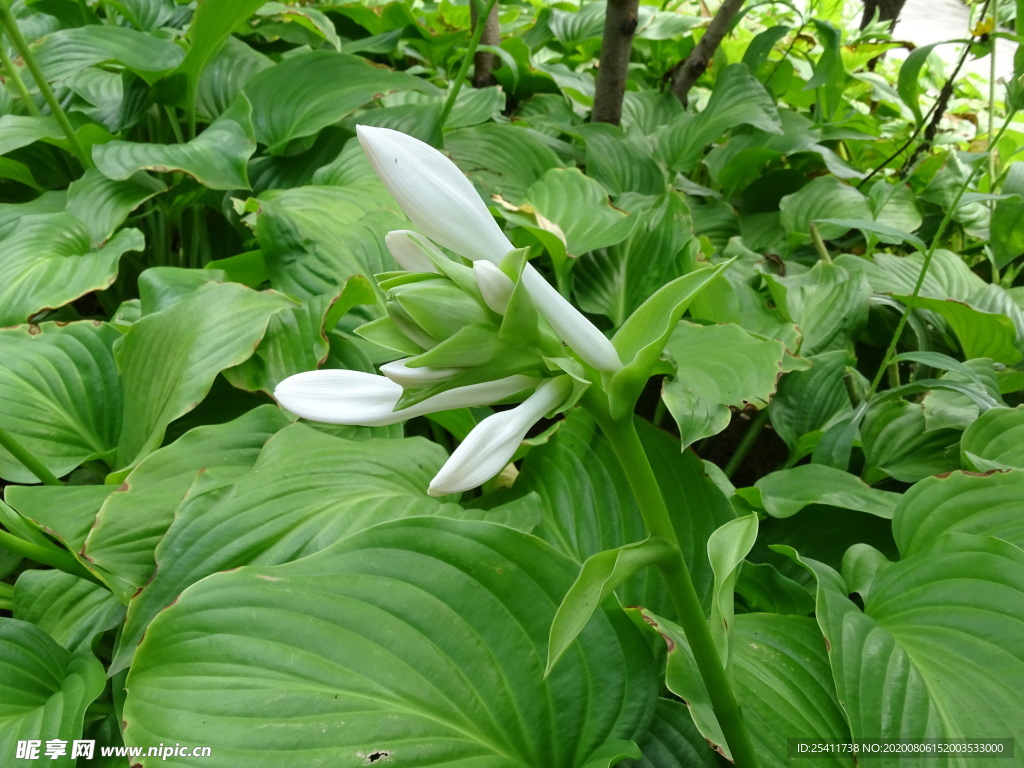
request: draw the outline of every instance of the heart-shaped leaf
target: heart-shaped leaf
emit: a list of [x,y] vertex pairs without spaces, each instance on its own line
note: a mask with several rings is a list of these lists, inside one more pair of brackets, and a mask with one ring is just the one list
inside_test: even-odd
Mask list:
[[400,760],[410,765],[453,764],[482,768],[608,766],[615,760],[593,761],[608,749],[621,756],[622,742],[643,736],[653,713],[657,684],[652,654],[635,626],[618,610],[596,616],[548,679],[543,680],[545,638],[558,602],[577,566],[532,537],[499,525],[419,518],[375,526],[314,556],[277,567],[248,567],[210,577],[187,592],[151,624],[128,679],[124,713],[127,743],[158,743],[179,729],[212,748],[211,766],[306,766],[322,758],[340,766]]

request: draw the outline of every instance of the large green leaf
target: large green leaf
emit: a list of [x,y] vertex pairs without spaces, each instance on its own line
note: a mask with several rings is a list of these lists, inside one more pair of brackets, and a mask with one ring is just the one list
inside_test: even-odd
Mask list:
[[191,589],[151,624],[129,677],[124,716],[128,743],[168,742],[173,731],[186,730],[194,740],[214,747],[206,765],[305,766],[322,759],[342,767],[397,760],[413,765],[457,764],[480,768],[608,766],[637,749],[622,742],[642,736],[653,713],[657,684],[652,655],[636,628],[618,611],[600,615],[590,624],[547,681],[543,680],[544,642],[553,613],[577,566],[532,537],[493,524],[417,519],[374,527],[314,556],[278,567],[252,567],[212,577]]
[[751,125],[771,133],[782,133],[782,125],[774,98],[750,72],[745,64],[738,63],[727,66],[718,76],[710,99],[702,111],[696,114],[686,113],[678,118],[661,136],[662,150],[673,170],[689,171],[699,162],[707,145],[719,140],[728,131],[740,125]]
[[412,76],[373,65],[360,57],[330,51],[318,50],[293,55],[275,66],[258,74],[250,80],[243,90],[253,107],[253,122],[256,138],[272,154],[281,154],[293,139],[314,135],[326,126],[336,123],[351,112],[384,93],[398,89],[433,90],[428,83]]
[[[872,220],[873,216],[866,197],[854,187],[847,185],[832,175],[816,178],[793,194],[785,196],[780,202],[781,222],[791,243],[797,244],[811,242],[811,224],[823,219],[858,220]],[[817,227],[822,238],[828,240],[840,237],[852,228],[849,224],[822,224]]]
[[[609,443],[585,412],[573,411],[548,443],[534,447],[526,457],[516,487],[536,492],[543,502],[544,519],[536,534],[580,562],[598,553],[640,541],[647,535],[626,477]],[[669,508],[682,550],[703,603],[710,606],[713,575],[706,553],[706,542],[713,531],[736,515],[724,494],[707,475],[701,460],[691,451],[681,451],[677,439],[638,420],[638,430]],[[639,604],[661,611],[669,611],[662,578],[654,569],[645,570],[623,585],[618,592],[623,604]]]
[[[273,61],[266,55],[255,50],[237,37],[232,36],[228,38],[223,47],[206,66],[199,78],[198,85],[195,92],[195,105],[197,113],[212,121],[227,111],[241,93],[245,85],[258,73],[273,66]],[[190,65],[186,55],[186,65]],[[204,9],[209,4],[204,3]]]
[[166,186],[160,181],[144,173],[138,173],[122,181],[112,180],[95,169],[90,169],[79,179],[71,183],[68,189],[67,208],[68,212],[84,223],[89,231],[92,243],[98,246],[109,238],[131,213],[142,203],[165,190]]
[[173,69],[185,58],[182,49],[170,40],[120,26],[92,24],[58,31],[45,37],[36,47],[36,57],[45,77],[50,81],[67,77],[95,64],[112,61],[122,64],[151,83],[157,78],[157,73]]
[[[878,571],[861,610],[847,595],[847,588],[836,571],[811,559],[802,562],[815,573],[818,584],[817,618],[829,645],[829,658],[841,702],[855,738],[978,738],[1014,738],[1018,744],[1024,736],[1024,705],[1019,694],[1024,686],[1024,654],[1018,641],[1024,629],[1024,551],[998,539],[952,533],[935,541],[928,549]],[[878,766],[975,766],[973,756],[952,754],[937,756],[878,756]]]
[[638,221],[632,233],[624,241],[606,248],[600,248],[582,257],[575,265],[572,272],[577,303],[586,312],[606,315],[615,327],[619,327],[633,311],[662,286],[684,273],[684,247],[690,239],[691,224],[688,207],[682,195],[671,193],[656,207],[632,214]]
[[1017,331],[1012,320],[1005,314],[982,311],[960,301],[920,297],[916,298],[898,295],[899,300],[909,305],[934,312],[946,320],[956,336],[967,359],[987,357],[999,363],[1010,364],[1016,363],[1024,357],[1017,345],[1018,340]]
[[235,283],[207,283],[183,300],[162,311],[148,315],[132,325],[117,345],[115,353],[124,388],[124,426],[118,446],[117,467],[132,466],[161,443],[167,424],[197,406],[208,392],[219,372],[248,358],[263,335],[271,316],[292,303],[276,293],[259,293]]
[[[4,405],[3,428],[55,475],[61,477],[86,461],[110,456],[117,443],[121,427],[121,389],[111,349],[120,334],[112,326],[85,321],[62,325],[47,323],[37,326],[22,326],[0,330],[0,400]],[[34,483],[38,480],[4,449],[0,448],[0,476],[13,482]]]
[[1015,409],[993,408],[982,414],[964,433],[961,444],[961,453],[965,466],[980,471],[1009,468],[1024,469],[1024,407],[1019,406]]
[[1002,193],[1019,196],[996,201],[991,220],[991,238],[990,242],[996,266],[1001,269],[1024,253],[1024,165],[1016,163],[1009,166],[1002,187]]
[[790,277],[770,276],[766,278],[772,297],[788,318],[798,325],[802,333],[800,352],[804,355],[812,355],[829,350],[848,348],[867,320],[871,290],[868,280],[858,272],[850,272],[839,266],[818,261],[810,271]]
[[204,0],[197,8],[187,34],[189,45],[188,51],[169,81],[184,80],[184,99],[178,98],[180,102],[191,104],[195,96],[200,77],[211,61],[217,54],[233,32],[263,4],[266,0]]
[[652,158],[653,141],[645,135],[637,133],[627,133],[617,126],[604,123],[590,123],[574,129],[582,137],[586,145],[586,165],[588,174],[602,183],[611,194],[618,195],[628,192],[650,195],[661,195],[666,191],[667,171]]
[[15,150],[41,140],[58,140],[64,138],[64,134],[59,124],[52,116],[32,116],[7,114],[0,117],[0,157]]
[[907,557],[929,551],[946,533],[974,534],[999,538],[1024,549],[1024,517],[1020,513],[1020,503],[1024,493],[1024,472],[1016,470],[982,475],[954,471],[946,476],[929,478],[916,484],[902,496],[893,516],[893,534],[902,554]]
[[643,756],[639,761],[626,761],[623,765],[632,768],[718,768],[716,754],[707,744],[697,729],[685,705],[673,699],[658,699],[655,717],[646,736],[639,743]]
[[24,486],[12,485],[5,488],[4,499],[20,514],[65,544],[69,550],[76,551],[81,548],[103,502],[115,489],[110,485],[42,485]]
[[126,229],[118,232],[108,241],[94,248],[89,227],[69,213],[27,215],[0,242],[0,269],[6,276],[0,289],[0,326],[22,323],[40,311],[60,307],[90,292],[107,288],[116,277],[119,259],[126,251],[142,251],[145,239],[138,229]]
[[30,569],[22,573],[15,584],[13,614],[16,619],[34,624],[42,629],[67,650],[74,652],[81,650],[88,651],[96,634],[111,629],[119,624],[124,615],[124,607],[118,604],[109,591],[97,584],[57,570]]
[[811,365],[810,369],[790,371],[781,378],[776,396],[772,400],[770,411],[772,425],[791,450],[796,450],[802,437],[811,433],[822,430],[839,415],[850,411],[850,399],[843,381],[850,355],[844,350],[835,350],[810,357]]
[[[852,273],[861,272],[867,275],[874,293],[911,294],[919,277],[924,257],[920,252],[902,256],[876,252],[873,263],[859,257],[843,254],[835,258],[835,263]],[[987,283],[972,272],[961,256],[944,249],[936,249],[933,255],[919,293],[920,297],[966,301],[986,287]]]
[[95,147],[93,154],[97,169],[111,179],[121,180],[129,179],[142,170],[167,172],[181,171],[193,177],[208,188],[225,190],[248,189],[247,164],[256,147],[249,121],[249,104],[242,99],[236,108],[226,113],[202,132],[199,136],[184,144],[155,144],[125,141],[114,141]]
[[774,392],[781,372],[785,347],[782,341],[759,339],[736,325],[703,326],[681,322],[673,332],[665,348],[676,364],[676,375],[662,387],[662,398],[679,427],[683,447],[724,430],[731,420],[732,408],[743,409],[749,405],[759,409],[765,407]]
[[445,147],[460,168],[488,194],[499,194],[506,200],[516,205],[523,203],[527,189],[549,170],[563,165],[554,151],[531,130],[512,123],[485,123],[480,125],[459,129],[446,134],[444,139]]
[[[307,299],[301,306],[283,310],[272,317],[265,336],[253,356],[239,365],[225,371],[225,376],[234,386],[251,391],[262,391],[270,396],[281,381],[296,372],[315,369],[326,359],[328,352],[328,341],[325,334],[325,325],[329,311],[336,315],[331,305],[342,300],[336,295],[325,294]],[[360,276],[352,276],[345,287],[358,294],[357,301],[372,304],[376,302],[376,293],[372,284]]]
[[891,518],[895,505],[899,499],[899,494],[873,489],[854,475],[831,467],[818,464],[810,464],[777,471],[759,479],[751,489],[744,489],[740,492],[747,500],[763,509],[771,516],[783,518],[793,515],[811,504],[823,504],[863,512],[884,518]]
[[84,544],[81,555],[105,572],[107,581],[124,603],[149,579],[155,569],[154,550],[172,522],[175,511],[200,473],[214,473],[220,481],[227,483],[247,472],[255,462],[259,452],[270,436],[290,423],[289,418],[277,407],[268,404],[228,423],[198,427],[145,458],[126,478],[123,484],[104,502]]
[[[849,734],[830,674],[825,641],[812,618],[766,614],[743,614],[735,617],[732,630],[732,644],[727,669],[743,710],[747,727],[762,765],[771,768],[791,765],[787,755],[787,738],[804,738],[846,741]],[[645,614],[645,618],[667,639],[669,649],[666,681],[669,689],[685,700],[702,735],[713,745],[729,753],[685,636],[679,626],[662,618]],[[849,768],[855,764],[850,757],[835,755],[816,759],[815,766]]]
[[[10,618],[0,618],[0,705],[0,752],[14,761],[19,740],[38,740],[59,739],[68,742],[81,737],[86,709],[102,691],[106,682],[102,664],[89,652],[72,654],[59,645],[42,629],[30,623]],[[38,749],[46,764],[61,768],[71,768],[76,762],[67,755],[53,759],[45,759],[45,743]]]
[[231,481],[226,483],[219,472],[207,472],[178,507],[171,525],[156,550],[157,572],[130,605],[128,618],[114,666],[124,668],[150,620],[189,585],[216,571],[252,563],[284,563],[320,550],[339,539],[377,523],[407,516],[463,514],[459,506],[427,496],[426,488],[446,457],[440,446],[421,439],[352,441],[328,435],[298,423],[270,437],[251,470],[240,479],[237,467],[229,467]]
[[861,445],[865,455],[864,479],[869,482],[876,482],[888,476],[903,482],[915,482],[928,476],[959,469],[960,465],[957,448],[961,433],[954,429],[927,429],[925,413],[921,405],[903,400],[896,400],[877,404],[869,409],[860,429]]
[[[542,228],[548,228],[553,224],[552,230],[563,243],[567,255],[576,256],[621,242],[627,238],[637,223],[636,219],[613,207],[602,185],[575,168],[552,168],[526,190],[526,201],[536,213],[548,221]],[[579,216],[581,210],[588,211],[586,216]]]
[[347,188],[309,186],[265,193],[258,199],[259,210],[257,233],[273,286],[292,295],[305,298],[325,294],[336,295],[347,279],[353,275],[369,276],[394,268],[394,263],[384,244],[384,237],[388,231],[409,226],[405,218],[382,208],[385,200],[363,187]]

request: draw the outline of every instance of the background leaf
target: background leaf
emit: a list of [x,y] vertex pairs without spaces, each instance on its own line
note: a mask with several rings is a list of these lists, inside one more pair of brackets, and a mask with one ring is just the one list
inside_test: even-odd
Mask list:
[[98,170],[111,179],[126,180],[142,170],[167,172],[181,171],[191,176],[208,188],[225,190],[248,189],[247,164],[256,147],[248,120],[248,103],[242,102],[237,110],[226,114],[207,128],[196,138],[184,144],[153,144],[123,141],[113,141],[97,147],[94,151],[94,158]]
[[[1024,551],[996,539],[958,534],[942,538],[927,550],[879,571],[861,610],[847,597],[845,586],[837,573],[815,561],[806,561],[818,579],[817,618],[830,647],[829,657],[839,694],[854,738],[961,738],[964,733],[977,734],[971,738],[1019,738],[1022,720],[1019,690],[1024,681],[1024,660],[1011,638],[1019,635],[1024,611]],[[879,765],[970,765],[973,758],[951,756],[943,758],[879,758]]]
[[281,154],[291,140],[313,135],[375,98],[378,94],[398,89],[433,90],[424,81],[406,74],[375,66],[360,57],[329,51],[320,50],[291,56],[275,66],[256,75],[245,85],[244,92],[253,107],[253,123],[256,139],[272,154]]
[[[111,349],[120,335],[111,325],[82,321],[61,326],[56,323],[0,329],[0,354],[5,362],[0,367],[0,399],[5,405],[4,428],[59,478],[90,459],[109,457],[118,440],[121,428],[121,389]],[[0,448],[0,476],[13,482],[34,483],[39,481],[4,449]]]
[[66,213],[26,216],[0,240],[0,269],[7,276],[0,288],[0,326],[23,323],[42,310],[60,307],[90,292],[107,288],[116,278],[120,258],[126,251],[141,251],[144,246],[143,234],[137,229],[125,229],[118,232],[108,241],[94,248],[88,227],[76,218]]
[[[390,757],[416,764],[457,761],[467,766],[579,766],[607,743],[642,736],[653,713],[656,685],[652,655],[633,625],[619,613],[602,614],[590,624],[547,682],[542,681],[545,637],[558,600],[570,582],[574,565],[535,539],[496,525],[420,519],[374,527],[313,557],[274,568],[248,568],[210,578],[187,593],[151,625],[129,678],[126,739],[134,743],[165,740],[171,729],[185,729],[213,747],[213,765],[305,765],[318,754],[347,766]],[[225,686],[224,663],[235,669],[240,648],[248,672]],[[279,618],[304,616],[305,632],[289,632]],[[263,724],[273,719],[288,728],[263,734]]]
[[662,398],[679,427],[684,448],[703,438],[719,433],[728,426],[732,416],[731,407],[743,410],[747,405],[765,408],[781,373],[785,347],[780,341],[759,339],[735,325],[702,326],[683,322],[676,327],[666,346],[666,352],[676,361],[676,375],[663,385]]
[[[15,755],[18,740],[48,738],[68,741],[80,738],[86,709],[101,692],[105,683],[103,665],[89,653],[72,654],[59,645],[37,625],[3,617],[0,621],[0,680],[4,681],[5,693],[0,702],[0,750],[6,755]],[[76,762],[67,756],[45,761],[50,765],[68,768]]]
[[218,372],[248,358],[264,332],[271,316],[291,303],[285,297],[271,293],[258,293],[237,284],[206,283],[184,300],[166,309],[147,316],[135,323],[118,343],[115,353],[125,392],[124,429],[119,442],[116,463],[119,468],[133,465],[159,445],[168,424],[196,406],[208,392]]
[[255,462],[259,452],[270,436],[290,423],[286,414],[275,406],[265,405],[227,423],[198,427],[148,456],[131,471],[116,492],[105,500],[84,544],[81,555],[107,573],[107,582],[124,604],[152,575],[156,565],[154,550],[172,522],[175,511],[201,473],[214,474],[222,482],[229,483],[236,477],[244,475]]

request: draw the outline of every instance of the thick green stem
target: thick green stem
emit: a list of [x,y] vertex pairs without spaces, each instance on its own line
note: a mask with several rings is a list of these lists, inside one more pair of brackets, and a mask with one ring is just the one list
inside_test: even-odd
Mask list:
[[8,56],[0,38],[0,65],[2,65],[9,78],[14,84],[29,114],[33,116],[42,116],[34,100],[28,90],[17,68],[13,63]]
[[685,634],[736,766],[740,768],[755,768],[758,764],[755,751],[744,721],[741,710],[713,639],[692,579],[683,558],[677,535],[656,478],[631,418],[623,420],[612,420],[605,414],[595,413],[597,418],[625,472],[649,534],[667,540],[675,546],[676,556],[659,567],[665,580],[681,626]]
[[61,485],[60,480],[50,473],[40,461],[12,437],[7,431],[0,427],[0,445],[43,483],[49,485]]
[[765,407],[753,418],[736,448],[723,470],[726,476],[731,479],[756,442],[768,420],[768,408]]
[[478,12],[478,22],[473,30],[469,45],[459,70],[453,82],[451,91],[442,109],[439,121],[440,127],[442,131],[453,108],[462,85],[467,76],[468,70],[474,59],[475,54],[486,27],[486,21],[498,0],[488,0],[483,10]]
[[70,554],[56,546],[46,547],[26,541],[0,528],[0,548],[4,548],[21,556],[39,563],[50,566],[62,571],[96,583],[102,583]]
[[820,259],[824,262],[830,264],[832,260],[825,244],[815,224],[812,222],[810,225],[810,232],[814,246],[818,253]]
[[92,168],[91,157],[80,142],[67,116],[45,78],[10,9],[8,0],[0,0],[0,21],[13,45],[23,59],[39,90],[65,135],[72,151],[85,169]]

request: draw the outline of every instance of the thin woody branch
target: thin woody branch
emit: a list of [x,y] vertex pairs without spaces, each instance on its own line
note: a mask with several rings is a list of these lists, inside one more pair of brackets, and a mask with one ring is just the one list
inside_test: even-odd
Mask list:
[[708,27],[707,31],[678,70],[672,88],[673,92],[685,106],[689,91],[706,70],[715,52],[731,27],[733,19],[742,7],[744,0],[724,0],[721,6]]

